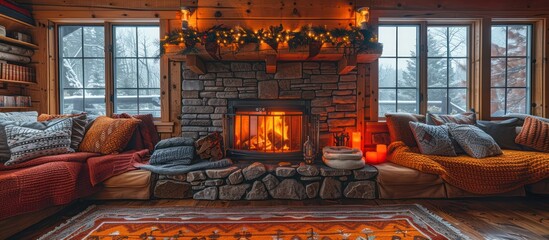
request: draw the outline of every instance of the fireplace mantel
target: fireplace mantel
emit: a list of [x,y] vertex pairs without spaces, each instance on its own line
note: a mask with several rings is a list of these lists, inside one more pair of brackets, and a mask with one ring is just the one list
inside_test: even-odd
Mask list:
[[[327,44],[323,46],[319,54],[313,57],[309,57],[309,52],[308,47],[304,47],[294,50],[290,50],[287,45],[282,45],[276,52],[265,44],[260,44],[259,46],[255,45],[246,46],[237,52],[226,47],[221,47],[220,56],[222,61],[265,61],[266,65],[267,73],[276,73],[276,66],[278,61],[325,61],[338,62],[338,74],[343,75],[348,73],[354,69],[358,63],[371,63],[375,61],[380,57],[381,53],[372,53],[346,54],[343,48],[337,48]],[[208,54],[203,45],[197,46],[198,52],[186,55],[179,54],[185,47],[174,45],[168,45],[166,48],[166,56],[173,61],[183,61],[187,62],[187,66],[194,72],[198,74],[206,74],[207,72],[202,61],[219,61]]]

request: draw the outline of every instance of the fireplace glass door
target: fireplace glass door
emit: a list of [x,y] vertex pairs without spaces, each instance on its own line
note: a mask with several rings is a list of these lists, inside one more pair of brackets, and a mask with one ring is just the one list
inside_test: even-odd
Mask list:
[[303,101],[277,100],[269,101],[263,100],[251,101],[235,100],[229,102],[229,110],[226,116],[225,127],[225,137],[228,148],[227,155],[232,158],[238,160],[246,159],[253,160],[277,160],[281,161],[302,159],[302,147],[307,138],[316,139],[317,137],[314,130],[310,130],[318,124],[313,124],[312,119],[314,117],[309,114],[309,107],[307,102]]
[[234,118],[234,149],[243,150],[250,150],[262,152],[292,152],[301,151],[303,136],[303,117],[301,112],[283,111],[237,111]]

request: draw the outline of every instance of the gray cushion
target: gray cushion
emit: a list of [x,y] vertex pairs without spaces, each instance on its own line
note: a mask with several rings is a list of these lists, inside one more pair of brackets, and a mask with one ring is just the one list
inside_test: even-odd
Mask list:
[[70,118],[72,119],[72,125],[71,144],[71,148],[75,150],[75,151],[79,149],[78,148],[84,137],[86,130],[86,126],[88,122],[86,114],[81,114],[81,115]]
[[515,118],[497,122],[493,121],[477,121],[476,126],[491,136],[501,148],[506,149],[519,150],[523,150],[523,147],[520,145],[515,143],[515,139],[517,135],[516,128],[520,123],[519,119]]
[[450,133],[468,155],[477,158],[481,158],[503,154],[500,148],[492,137],[474,125],[462,124],[448,123],[447,125]]
[[31,122],[36,122],[38,117],[38,112],[34,111],[31,111],[27,112],[9,112],[1,113],[0,111],[0,120],[8,121],[12,121]]
[[[55,121],[51,121],[47,123],[36,123],[36,128],[11,125],[6,126],[5,129],[8,144],[11,154],[10,160],[5,163],[6,166],[27,161],[42,156],[53,155],[74,152],[70,147],[71,140],[70,140],[72,124],[72,118]],[[46,125],[46,129],[41,129]]]
[[150,159],[150,165],[158,165],[169,164],[177,161],[182,164],[190,164],[194,157],[194,146],[175,146],[177,147],[172,147],[159,149],[155,150]]
[[186,137],[173,137],[175,138],[171,138],[162,140],[156,144],[155,149],[160,149],[173,147],[178,146],[194,146],[194,139]]
[[413,133],[421,153],[423,154],[430,155],[453,156],[457,156],[453,146],[452,141],[449,135],[448,126],[444,125],[437,126],[424,124],[422,123],[410,122],[409,125]]

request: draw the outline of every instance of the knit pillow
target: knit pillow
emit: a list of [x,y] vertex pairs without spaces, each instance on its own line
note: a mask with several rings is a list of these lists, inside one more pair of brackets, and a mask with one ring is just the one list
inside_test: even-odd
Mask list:
[[399,141],[403,141],[407,146],[412,147],[418,146],[415,140],[414,135],[409,126],[409,122],[416,122],[425,123],[425,116],[421,115],[405,113],[387,113],[385,115],[389,132],[390,134],[391,142]]
[[426,123],[430,125],[442,125],[448,123],[464,124],[468,124],[472,125],[476,124],[476,115],[474,111],[472,110],[471,112],[467,112],[453,115],[446,115],[427,113],[426,116]]
[[516,143],[532,148],[539,151],[545,152],[549,152],[549,123],[543,121],[539,119],[532,117],[527,117],[521,131],[517,136],[515,140]]
[[492,137],[474,125],[462,124],[448,123],[447,125],[449,129],[450,134],[459,144],[468,155],[477,158],[481,158],[503,154],[500,148]]
[[7,141],[11,154],[10,160],[5,163],[6,166],[30,160],[39,157],[74,152],[74,150],[70,148],[70,140],[72,124],[72,119],[63,119],[65,120],[56,121],[45,129],[37,129],[12,125],[5,126],[5,130],[7,137]]
[[133,118],[127,119],[115,119],[104,116],[96,118],[92,126],[86,133],[83,140],[80,145],[79,150],[85,152],[92,152],[106,154],[118,153],[123,151],[134,131],[140,122],[141,121]]
[[413,133],[419,149],[422,154],[430,155],[453,156],[457,156],[453,146],[452,141],[449,135],[448,128],[446,125],[436,126],[419,123],[411,122],[410,121],[409,125]]
[[85,129],[87,122],[87,116],[84,112],[80,114],[57,115],[42,114],[38,117],[38,121],[42,122],[47,121],[54,119],[62,119],[71,118],[73,121],[71,139],[71,148],[78,151],[79,146],[82,141],[85,134]]

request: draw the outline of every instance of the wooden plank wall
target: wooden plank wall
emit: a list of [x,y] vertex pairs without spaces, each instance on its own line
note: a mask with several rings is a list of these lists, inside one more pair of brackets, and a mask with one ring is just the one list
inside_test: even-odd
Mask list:
[[[41,112],[57,112],[57,93],[56,68],[51,66],[55,57],[48,47],[52,47],[52,36],[48,36],[48,22],[94,22],[107,20],[112,21],[130,21],[148,19],[160,21],[163,29],[176,29],[180,27],[178,11],[182,5],[189,7],[194,11],[189,24],[202,30],[218,24],[247,26],[254,28],[266,27],[270,25],[282,24],[293,29],[306,24],[323,25],[330,27],[343,27],[355,24],[354,8],[361,7],[371,7],[371,22],[375,23],[381,18],[429,19],[434,18],[471,18],[487,20],[494,18],[536,18],[542,23],[544,36],[538,36],[542,41],[539,55],[543,62],[535,64],[540,75],[538,91],[542,92],[543,97],[539,99],[537,115],[549,116],[549,82],[546,57],[549,53],[547,23],[549,16],[549,5],[546,0],[529,0],[525,1],[507,0],[462,1],[450,0],[426,0],[422,1],[400,0],[238,0],[158,0],[154,1],[138,0],[130,1],[110,0],[19,0],[17,1],[32,6],[34,15],[40,24],[33,35],[40,47],[33,60],[37,63],[40,84],[33,94],[39,99]],[[178,119],[181,103],[179,64],[165,58],[162,62],[162,76],[168,79],[162,82],[163,104],[168,104],[169,113],[162,113],[162,128],[172,133],[164,133],[163,138],[180,134]],[[377,110],[377,67],[376,63],[365,66],[363,81],[359,86],[364,94],[362,99],[365,121],[377,121],[375,114]],[[475,102],[487,101],[487,95],[481,95]],[[481,74],[485,79],[487,74]]]

